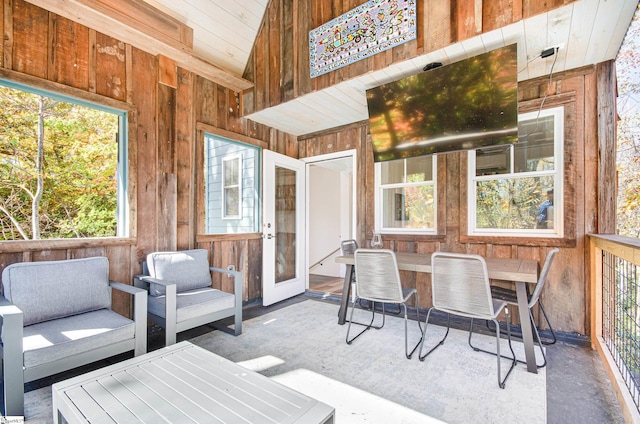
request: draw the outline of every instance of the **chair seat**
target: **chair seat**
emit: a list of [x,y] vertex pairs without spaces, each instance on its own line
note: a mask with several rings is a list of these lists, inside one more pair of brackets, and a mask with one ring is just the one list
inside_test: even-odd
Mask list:
[[[181,322],[193,318],[205,315],[209,313],[234,308],[235,302],[235,295],[211,288],[199,288],[177,293],[176,305],[177,303],[176,321]],[[148,296],[148,312],[159,317],[166,318],[166,295],[159,296]]]
[[42,322],[24,327],[23,338],[24,362],[25,367],[29,368],[59,360],[65,357],[107,346],[121,341],[133,339],[135,334],[135,322],[124,317],[108,309],[101,309],[96,311],[88,312],[60,319]]

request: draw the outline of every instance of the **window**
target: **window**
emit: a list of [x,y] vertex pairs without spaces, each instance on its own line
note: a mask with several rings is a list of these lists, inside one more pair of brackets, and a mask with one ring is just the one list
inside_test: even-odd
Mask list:
[[240,170],[241,160],[241,156],[233,157],[223,158],[222,176],[223,208],[223,219],[241,219],[241,203],[240,201],[242,197],[241,190]]
[[129,213],[127,189],[127,112],[4,80],[0,80],[0,230],[0,240],[20,240],[122,236],[129,236]]
[[260,151],[258,147],[228,139],[220,136],[205,133],[205,234],[255,233],[259,231],[260,217],[259,190]]
[[376,190],[375,194],[376,214],[376,231],[383,233],[436,233],[436,182],[434,176],[434,171],[437,167],[435,154],[410,158],[376,163],[375,168],[375,174]]
[[549,109],[520,115],[518,129],[519,137],[517,143],[510,145],[500,145],[478,149],[469,153],[469,178],[468,203],[470,211],[469,216],[469,234],[474,235],[498,235],[521,236],[563,237],[563,188],[562,184],[563,168],[563,157],[564,107]]

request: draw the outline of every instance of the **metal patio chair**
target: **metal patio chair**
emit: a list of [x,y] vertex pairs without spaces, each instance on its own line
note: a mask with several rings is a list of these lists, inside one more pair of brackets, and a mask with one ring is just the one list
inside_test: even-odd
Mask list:
[[[356,339],[371,328],[380,329],[385,325],[385,304],[397,304],[404,312],[405,348],[405,355],[409,360],[421,342],[420,341],[409,351],[408,328],[407,302],[413,295],[415,300],[415,307],[418,314],[417,322],[420,329],[417,292],[416,288],[402,288],[395,252],[385,249],[358,249],[354,252],[356,280],[356,299],[352,306],[346,338],[347,345],[352,343]],[[353,337],[349,338],[354,312],[360,299],[372,302],[370,310],[372,315],[371,320],[368,324],[362,324],[366,327]],[[382,322],[379,326],[374,325],[376,312],[375,303],[382,303]]]
[[[496,325],[497,374],[499,388],[505,388],[506,381],[516,364],[515,355],[511,346],[510,327],[510,319],[507,307],[507,302],[493,299],[491,295],[490,284],[485,260],[481,256],[468,254],[437,252],[432,254],[431,264],[432,268],[432,306],[427,314],[419,351],[419,360],[424,361],[427,356],[444,343],[449,333],[451,314],[471,318],[469,341],[473,332],[473,319],[492,320]],[[443,338],[426,353],[422,354],[430,315],[435,309],[447,313],[447,329]],[[501,375],[500,333],[497,317],[503,309],[507,315],[507,334],[513,362],[503,380]]]
[[[528,304],[529,314],[534,335],[534,342],[537,342],[543,358],[543,364],[536,364],[537,368],[541,368],[547,365],[546,355],[542,345],[555,343],[557,339],[548,317],[542,305],[540,296],[547,280],[550,268],[556,255],[560,251],[557,247],[548,252],[546,259],[532,294],[528,295]],[[540,307],[540,309],[546,321],[552,335],[552,341],[546,343],[541,339],[533,314],[533,309],[537,303]],[[501,300],[513,305],[518,306],[517,296],[515,290],[496,286],[491,286],[491,292],[494,299]],[[517,360],[523,364],[524,361]]]

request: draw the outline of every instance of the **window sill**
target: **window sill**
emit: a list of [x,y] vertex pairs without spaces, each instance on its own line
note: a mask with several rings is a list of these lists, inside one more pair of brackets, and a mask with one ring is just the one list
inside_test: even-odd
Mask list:
[[511,236],[500,236],[460,235],[460,243],[481,244],[508,245],[532,246],[555,247],[576,247],[576,239],[564,237],[565,238],[537,236],[536,237],[528,236],[524,237],[520,236],[515,237]]
[[35,240],[0,241],[0,253],[5,253],[48,250],[68,249],[113,246],[135,245],[137,241],[135,237],[102,237],[98,238],[53,239]]

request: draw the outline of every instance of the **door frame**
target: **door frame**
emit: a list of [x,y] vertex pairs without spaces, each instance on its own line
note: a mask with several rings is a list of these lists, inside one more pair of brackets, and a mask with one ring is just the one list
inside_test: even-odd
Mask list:
[[[309,227],[310,223],[309,216],[309,206],[311,194],[309,187],[309,168],[312,164],[329,160],[347,158],[351,157],[352,167],[352,193],[351,200],[352,204],[351,223],[351,231],[350,238],[357,239],[357,159],[357,149],[351,149],[343,151],[302,158],[300,160],[306,163],[306,201],[305,210],[306,214],[305,219],[306,226],[305,230],[305,234],[309,235]],[[306,237],[305,253],[306,257],[305,264],[309,264],[309,237]],[[306,289],[309,289],[309,270],[307,265],[306,270]],[[347,267],[341,264],[341,272],[343,275]]]

